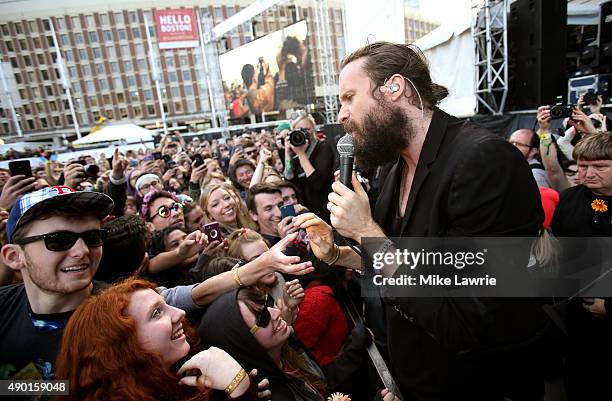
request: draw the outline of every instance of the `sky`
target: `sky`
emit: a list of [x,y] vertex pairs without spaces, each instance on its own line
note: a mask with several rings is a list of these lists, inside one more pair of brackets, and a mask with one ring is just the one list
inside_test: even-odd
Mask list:
[[470,14],[471,6],[471,0],[420,0],[420,7],[421,15],[426,18],[438,22],[442,24],[456,19],[458,15],[463,15]]

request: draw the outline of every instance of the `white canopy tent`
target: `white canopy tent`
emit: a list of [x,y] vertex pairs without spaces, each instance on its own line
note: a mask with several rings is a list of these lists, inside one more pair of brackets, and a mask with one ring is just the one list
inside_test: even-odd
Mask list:
[[80,139],[72,142],[73,146],[77,146],[102,142],[112,142],[121,141],[127,143],[132,143],[149,142],[153,141],[153,132],[134,124],[122,124],[120,125],[111,125],[104,127],[99,130]]

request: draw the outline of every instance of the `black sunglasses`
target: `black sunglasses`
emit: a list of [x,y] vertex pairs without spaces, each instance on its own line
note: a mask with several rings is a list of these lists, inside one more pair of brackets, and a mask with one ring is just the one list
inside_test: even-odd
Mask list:
[[82,238],[85,243],[88,247],[98,247],[102,246],[104,241],[107,236],[107,231],[102,229],[92,230],[79,233],[67,231],[61,231],[14,240],[14,243],[18,245],[23,245],[43,239],[46,247],[49,251],[65,251],[73,247],[79,238]]
[[264,328],[269,325],[271,320],[271,316],[268,308],[275,307],[275,303],[273,297],[268,294],[266,294],[265,298],[264,305],[260,311],[255,324],[250,328],[250,332],[254,334],[259,328]]

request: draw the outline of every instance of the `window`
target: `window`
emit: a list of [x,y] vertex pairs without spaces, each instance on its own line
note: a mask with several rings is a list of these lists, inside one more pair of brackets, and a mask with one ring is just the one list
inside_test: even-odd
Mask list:
[[39,38],[35,37],[33,38],[32,38],[34,46],[34,48],[38,49],[42,48],[41,42]]
[[135,27],[133,28],[132,29],[132,34],[134,39],[140,39],[141,37],[141,35],[140,28]]
[[[18,90],[19,92],[20,98],[25,99],[26,97],[26,93],[25,89],[20,89]],[[26,107],[26,105],[23,106]]]
[[57,105],[56,101],[49,101],[48,103],[51,111],[54,112],[58,111]]
[[30,31],[31,32],[35,33],[39,31],[38,25],[36,21],[32,20],[30,21],[28,21],[28,23]]
[[147,75],[141,75],[141,85],[145,86],[149,86],[150,84],[149,76]]
[[120,92],[116,94],[118,103],[124,103],[125,101],[124,94]]
[[131,23],[138,23],[138,16],[136,12],[134,11],[130,11],[129,13],[128,11],[128,16]]
[[181,112],[182,114],[183,110],[182,102],[175,102],[174,105],[175,111],[178,112],[176,113]]
[[155,28],[153,26],[149,26],[149,35],[152,39],[153,38],[155,37]]
[[70,66],[72,67],[68,67],[68,72],[70,77],[73,78],[77,78],[78,74],[77,75],[77,70],[75,66]]
[[122,45],[121,48],[121,53],[123,57],[129,57],[130,55],[130,50],[128,45]]
[[102,53],[100,48],[96,47],[92,49],[93,51],[94,58],[97,59],[102,58]]
[[123,118],[127,118],[128,116],[128,112],[126,108],[120,108],[120,117]]
[[32,94],[32,96],[36,98],[41,97],[40,89],[37,87],[33,87],[35,88],[31,88]]
[[[150,104],[148,105],[147,106],[147,114],[150,115],[155,115],[155,106]],[[30,122],[30,120],[27,121]],[[33,127],[32,128],[33,130]]]
[[139,56],[143,56],[144,54],[144,46],[141,44],[136,44],[135,46],[136,54]]
[[32,110],[30,106],[31,105],[25,104],[23,106],[24,113],[27,114],[32,114]]
[[115,23],[119,24],[123,24],[124,22],[123,13],[121,12],[119,12],[114,14]]
[[112,31],[110,30],[104,30],[103,32],[105,40],[106,41],[108,42],[113,40]]
[[80,20],[78,16],[73,16],[71,19],[72,24],[73,28],[80,28]]
[[112,73],[116,73],[120,71],[119,70],[118,62],[110,62],[110,68]]
[[83,44],[84,42],[83,35],[80,33],[76,33],[75,36],[75,42],[78,44]]
[[133,110],[134,116],[137,117],[141,117],[142,115],[142,109],[141,111],[140,107],[134,107]]
[[193,89],[192,85],[186,85],[184,88],[185,95],[188,96],[193,96]]
[[177,82],[177,73],[175,72],[170,72],[168,73],[169,81],[172,82]]
[[97,33],[94,31],[90,31],[89,34],[90,42],[95,43],[99,42],[98,41]]
[[36,82],[38,81],[34,72],[35,71],[29,71],[27,72],[28,76],[28,79],[30,83]]
[[49,75],[48,70],[40,70],[41,74],[43,80],[45,81],[49,80]]
[[85,49],[79,49],[79,58],[80,60],[84,60],[87,59],[87,53]]
[[124,63],[124,67],[126,72],[129,72],[133,70],[132,62],[130,61],[125,61]]
[[99,80],[99,83],[101,90],[108,90],[109,88],[108,82],[106,78],[105,80],[104,78]]
[[88,65],[83,65],[81,66],[83,74],[84,75],[91,75],[91,69],[90,65],[86,64]]
[[23,29],[20,23],[19,22],[15,22],[14,24],[16,33],[19,34],[23,34]]
[[33,130],[35,129],[34,123],[32,119],[28,119],[27,121],[28,129]]
[[25,55],[23,57],[24,62],[26,66],[32,66],[32,62],[30,56],[26,55]]
[[41,117],[40,120],[40,121],[42,128],[48,128],[48,126],[47,119],[45,117]]
[[45,59],[43,54],[37,54],[37,60],[39,65],[45,65],[46,63]]
[[116,78],[113,78],[113,84],[115,89],[123,89],[123,86],[122,79],[118,77],[114,77]]
[[14,74],[15,78],[17,84],[21,84],[23,83],[22,80],[21,75],[20,73],[16,73]]
[[139,100],[139,95],[138,91],[132,91],[131,94],[131,101],[134,102],[138,102]]
[[169,56],[165,58],[166,64],[168,66],[174,66],[174,57],[170,56]]
[[90,96],[89,98],[89,102],[91,107],[96,107],[98,105],[97,98],[96,96]]
[[186,81],[190,81],[191,79],[191,72],[188,70],[184,70],[183,72],[182,70],[183,80]]
[[4,36],[10,36],[10,32],[7,24],[2,24],[1,26],[1,30]]
[[153,90],[147,89],[143,91],[145,101],[148,101],[153,100],[152,91]]
[[147,68],[146,62],[145,59],[138,59],[137,61],[138,65],[138,69],[141,70],[146,70]]
[[196,103],[195,100],[191,100],[187,102],[187,106],[188,112],[190,112],[192,113],[197,111]]
[[68,50],[64,51],[64,57],[67,62],[71,62],[74,61],[74,56],[72,50]]
[[11,64],[13,68],[19,68],[19,66],[16,58],[15,57],[11,57],[10,60],[11,60]]
[[171,96],[177,98],[175,97],[180,97],[179,88],[174,86],[172,87],[171,88]]
[[87,15],[86,18],[87,26],[91,28],[91,27],[95,27],[95,23],[94,16],[92,15]]
[[188,61],[188,57],[185,55],[181,55],[180,58],[180,65],[183,66],[187,66],[189,64]]
[[28,47],[27,43],[25,39],[19,39],[19,43],[21,50],[27,50],[28,48]]
[[87,92],[95,92],[95,88],[94,84],[92,80],[89,80],[85,81]]
[[98,74],[104,74],[105,72],[105,68],[103,63],[100,63],[96,64],[96,70]]
[[116,51],[114,46],[110,46],[106,48],[107,53],[108,57],[109,58],[113,58],[113,59],[117,57],[116,55]]
[[125,29],[119,29],[117,30],[118,34],[120,40],[127,40],[127,34]]
[[[51,29],[50,25],[50,21],[47,19],[45,19],[41,22],[43,22],[43,26],[45,31],[50,31]],[[34,28],[33,30],[35,30]]]
[[53,87],[51,86],[45,86],[45,90],[47,97],[53,97],[54,95]]
[[135,77],[132,75],[128,75],[127,77],[128,87],[132,87],[136,85]]
[[61,41],[62,45],[66,46],[70,45],[69,35],[65,34],[62,34],[61,37]]
[[108,14],[105,13],[101,13],[100,15],[99,13],[100,23],[103,25],[109,25],[109,19]]
[[103,105],[110,105],[111,103],[111,98],[109,94],[104,94],[103,96],[102,94]]

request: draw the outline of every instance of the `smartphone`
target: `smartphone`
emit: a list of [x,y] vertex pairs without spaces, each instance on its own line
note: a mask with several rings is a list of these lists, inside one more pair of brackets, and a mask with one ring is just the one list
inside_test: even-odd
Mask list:
[[198,167],[204,164],[204,160],[202,156],[199,154],[195,154],[193,157],[194,162],[194,167]]
[[203,233],[207,235],[208,239],[209,242],[216,241],[222,241],[223,239],[223,235],[220,228],[219,223],[215,222],[205,224],[202,229]]
[[154,152],[152,153],[154,160],[158,160],[162,159],[162,155],[161,152]]
[[238,144],[233,147],[231,152],[230,157],[234,155],[233,154],[240,150],[240,152],[243,148],[243,146],[242,144]]
[[283,219],[289,216],[295,216],[296,214],[295,210],[294,205],[285,205],[280,208],[281,212],[281,219]]
[[9,168],[11,176],[24,175],[28,178],[33,176],[32,171],[31,165],[29,160],[17,160],[9,162]]

